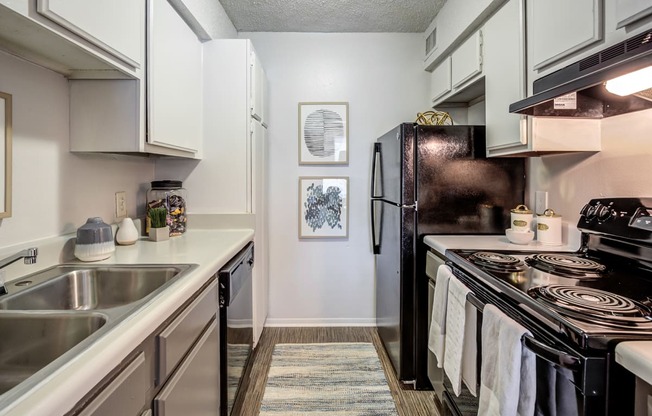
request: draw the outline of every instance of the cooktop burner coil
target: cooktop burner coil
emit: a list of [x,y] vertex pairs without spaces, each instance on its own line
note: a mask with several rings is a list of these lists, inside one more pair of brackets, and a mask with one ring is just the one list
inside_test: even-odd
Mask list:
[[601,277],[606,268],[605,266],[592,260],[576,256],[553,253],[551,254],[543,253],[533,255],[526,258],[525,261],[528,265],[537,269],[564,277],[581,278],[597,278]]
[[500,272],[518,272],[525,269],[525,264],[517,258],[513,256],[492,252],[487,252],[484,251],[480,252],[475,252],[469,256],[469,260],[475,264],[485,268]]
[[550,285],[531,288],[528,293],[536,299],[538,299],[551,306],[563,314],[596,323],[609,323],[623,325],[631,325],[640,322],[649,322],[652,318],[652,311],[648,306],[625,297],[597,289],[579,286]]

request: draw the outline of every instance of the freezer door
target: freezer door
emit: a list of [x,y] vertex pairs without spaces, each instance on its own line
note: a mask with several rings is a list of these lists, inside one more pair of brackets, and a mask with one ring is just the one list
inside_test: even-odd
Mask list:
[[375,257],[376,261],[376,317],[378,332],[397,374],[398,379],[405,382],[414,380],[414,294],[414,259],[413,250],[414,210],[398,207],[387,202],[375,201],[376,211],[380,218],[379,225],[382,242],[379,252]]
[[398,205],[410,205],[414,203],[414,151],[413,147],[414,125],[409,123],[400,125],[379,138],[374,147],[374,160],[376,168],[372,174],[372,197],[380,198]]

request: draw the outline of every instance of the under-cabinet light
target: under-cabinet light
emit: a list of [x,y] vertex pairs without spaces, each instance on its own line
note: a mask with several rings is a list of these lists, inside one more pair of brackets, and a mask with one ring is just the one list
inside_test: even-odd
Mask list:
[[606,81],[605,88],[610,92],[617,95],[624,96],[632,94],[647,89],[652,88],[652,65],[610,80]]

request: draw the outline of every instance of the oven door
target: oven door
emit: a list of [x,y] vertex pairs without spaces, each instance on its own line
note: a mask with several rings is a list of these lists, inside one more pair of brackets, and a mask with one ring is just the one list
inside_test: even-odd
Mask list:
[[[595,356],[578,353],[558,339],[534,319],[515,308],[485,287],[479,285],[475,280],[451,264],[455,275],[472,291],[467,296],[467,301],[478,310],[478,328],[476,342],[478,346],[478,384],[480,384],[482,361],[481,342],[482,312],[486,303],[494,304],[504,313],[529,330],[533,334],[524,336],[522,340],[523,346],[534,353],[537,357],[536,376],[537,390],[536,415],[562,415],[566,416],[583,415],[599,416],[607,414],[606,380],[608,375],[607,355],[605,351]],[[452,390],[447,390],[455,403],[466,401],[453,397]]]

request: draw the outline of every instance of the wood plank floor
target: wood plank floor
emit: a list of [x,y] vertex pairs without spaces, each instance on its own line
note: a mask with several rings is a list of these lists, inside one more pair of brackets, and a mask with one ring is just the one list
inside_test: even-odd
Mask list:
[[399,416],[438,416],[434,403],[432,391],[423,391],[405,390],[401,388],[397,380],[388,357],[384,350],[375,328],[354,327],[348,328],[341,328],[265,328],[253,356],[253,364],[250,369],[249,383],[242,385],[243,390],[234,406],[232,414],[240,416],[255,416],[259,414],[260,406],[264,392],[274,346],[278,343],[316,343],[339,342],[373,342],[378,352],[390,389],[395,401]]

